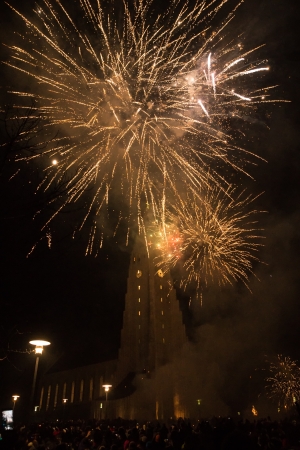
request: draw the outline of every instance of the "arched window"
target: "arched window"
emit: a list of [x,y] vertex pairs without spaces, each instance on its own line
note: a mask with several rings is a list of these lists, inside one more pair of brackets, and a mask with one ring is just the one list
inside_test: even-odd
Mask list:
[[90,379],[89,394],[89,401],[92,401],[93,397],[93,378]]
[[75,384],[74,380],[71,385],[71,395],[70,402],[73,403],[74,401]]
[[66,398],[66,381],[63,386],[63,389],[62,400]]
[[84,382],[83,378],[80,383],[80,390],[79,401],[82,402],[83,400],[84,383]]
[[58,387],[59,387],[57,383],[55,387],[54,403],[53,405],[55,409],[57,405],[58,391]]
[[46,407],[46,411],[48,410],[49,406],[50,399],[51,395],[51,385],[48,386],[47,396]]

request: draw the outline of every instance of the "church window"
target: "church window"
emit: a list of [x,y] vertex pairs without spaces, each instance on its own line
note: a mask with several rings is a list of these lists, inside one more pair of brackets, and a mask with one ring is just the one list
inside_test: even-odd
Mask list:
[[83,379],[82,379],[80,383],[80,392],[79,401],[82,402],[83,398],[84,381]]
[[72,404],[74,401],[75,384],[75,383],[73,380],[71,387],[71,398],[70,400]]
[[162,315],[164,314],[163,310],[162,313],[161,311]]
[[39,409],[43,408],[42,407],[43,399],[44,391],[44,387],[42,387],[40,396],[40,400]]
[[162,290],[162,285],[160,285],[160,290]]
[[138,290],[140,290],[140,286],[138,286]]
[[138,302],[142,301],[140,300],[142,299],[138,298]]
[[58,389],[58,384],[56,384],[55,389],[54,402],[53,406],[54,406],[55,409],[57,405]]
[[51,385],[48,386],[47,396],[46,407],[46,411],[48,410],[49,406],[50,399],[51,393]]
[[65,399],[66,397],[66,383],[64,383],[63,388],[63,392],[62,399]]
[[138,329],[141,329],[141,325],[138,325]]
[[138,313],[139,317],[141,314],[141,312],[139,310]]
[[164,345],[165,342],[165,339],[163,337],[162,341]]
[[89,394],[89,401],[91,401],[93,397],[93,378],[90,379]]
[[164,329],[164,324],[162,324],[162,329]]
[[159,299],[162,301],[160,302],[163,302],[163,298]]

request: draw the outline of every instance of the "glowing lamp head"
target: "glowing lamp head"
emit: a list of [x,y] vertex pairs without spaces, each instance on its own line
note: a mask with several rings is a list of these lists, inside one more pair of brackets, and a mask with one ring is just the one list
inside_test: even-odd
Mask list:
[[107,384],[101,386],[105,389],[105,392],[108,392],[109,390],[112,386],[113,385]]
[[16,400],[21,396],[18,395],[13,395],[12,397],[14,402],[18,401]]
[[64,404],[66,404],[68,400],[67,398],[64,398],[63,401]]
[[38,354],[42,354],[44,345],[45,346],[50,345],[50,342],[42,340],[33,340],[29,342],[30,344],[35,346],[35,353]]
[[58,163],[59,162],[55,159],[52,160],[52,165],[57,165]]

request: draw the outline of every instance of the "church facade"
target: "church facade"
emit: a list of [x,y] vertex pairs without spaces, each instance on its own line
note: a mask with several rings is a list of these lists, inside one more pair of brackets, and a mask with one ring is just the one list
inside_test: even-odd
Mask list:
[[[138,237],[131,255],[127,285],[127,290],[121,335],[121,343],[118,359],[62,372],[54,372],[45,375],[40,386],[38,408],[40,417],[52,419],[59,415],[72,418],[80,417],[100,419],[106,417],[121,417],[125,419],[151,419],[166,420],[189,416],[188,408],[185,403],[184,388],[181,382],[179,373],[173,364],[180,349],[187,340],[181,312],[171,277],[155,267],[154,261],[156,249],[150,245],[146,247],[145,240]],[[112,385],[107,396],[102,385],[106,383]]]

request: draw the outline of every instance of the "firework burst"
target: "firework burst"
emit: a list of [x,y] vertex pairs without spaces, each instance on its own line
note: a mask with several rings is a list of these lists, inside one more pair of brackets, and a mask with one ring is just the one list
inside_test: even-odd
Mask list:
[[290,357],[284,357],[281,355],[277,355],[277,359],[271,362],[269,367],[270,375],[266,380],[267,384],[266,389],[268,397],[278,401],[279,406],[282,406],[286,409],[290,408],[299,398],[300,394],[300,369],[296,361],[292,361]]
[[[257,223],[256,215],[258,211],[251,209],[251,203],[256,199],[243,193],[234,197],[234,189],[229,189],[225,192],[216,189],[207,191],[200,194],[190,193],[184,201],[180,197],[174,202],[172,212],[167,211],[159,232],[160,239],[159,246],[160,253],[156,258],[157,267],[165,272],[176,266],[181,269],[182,277],[181,285],[185,287],[191,282],[196,282],[197,286],[206,285],[211,282],[223,285],[240,280],[248,287],[248,277],[252,270],[253,262],[258,260],[257,253],[262,244],[262,235]],[[172,226],[168,227],[169,222]]]
[[147,202],[157,209],[161,207],[164,195],[168,201],[177,196],[183,182],[197,191],[205,185],[224,184],[223,172],[217,170],[220,165],[243,171],[248,154],[237,146],[229,124],[233,120],[242,120],[257,103],[268,101],[268,90],[254,89],[254,78],[270,68],[256,60],[252,64],[250,56],[253,50],[244,51],[240,41],[224,39],[224,33],[241,1],[217,30],[211,31],[208,23],[228,1],[212,2],[197,0],[191,8],[179,0],[169,0],[164,12],[156,16],[152,0],[123,1],[122,6],[103,1],[79,0],[76,4],[78,21],[67,11],[61,1],[44,0],[35,10],[36,18],[32,21],[11,7],[27,26],[20,45],[10,45],[11,57],[7,64],[31,79],[29,88],[13,92],[19,97],[22,109],[22,98],[33,98],[37,104],[36,115],[43,121],[45,137],[54,137],[45,151],[29,156],[47,161],[44,179],[39,189],[50,189],[67,177],[66,196],[49,220],[70,204],[76,203],[84,193],[89,192],[90,198],[82,224],[91,216],[94,220],[95,226],[91,234],[89,249],[93,246],[97,220],[109,201],[111,193],[117,191],[121,202],[120,210],[129,205],[129,216],[142,217],[142,203]]

